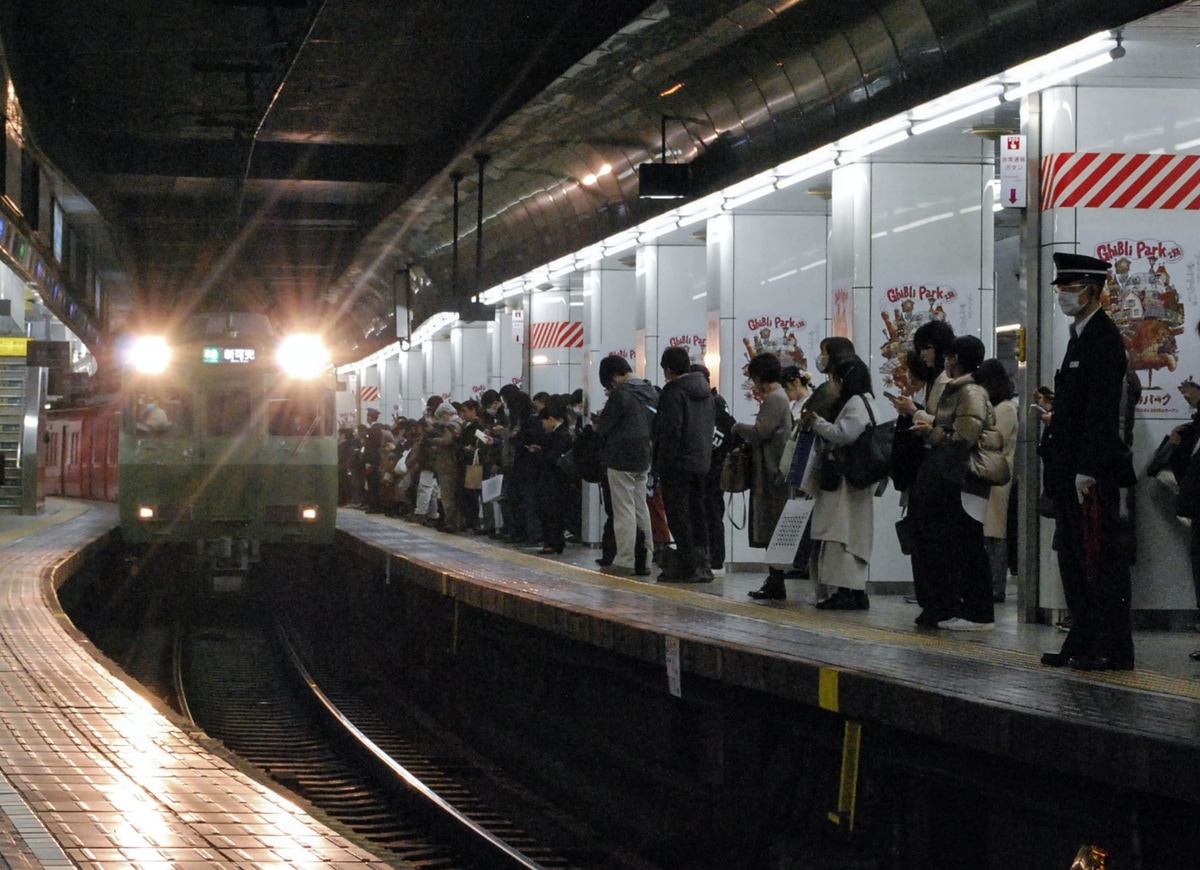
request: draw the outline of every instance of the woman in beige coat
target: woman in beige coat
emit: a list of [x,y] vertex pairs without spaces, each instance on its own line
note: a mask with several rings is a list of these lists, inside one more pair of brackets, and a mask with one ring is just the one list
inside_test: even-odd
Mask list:
[[[1005,602],[1008,573],[1008,508],[1012,482],[991,486],[984,523],[985,546],[991,571],[993,602],[1000,603]],[[999,359],[986,359],[974,374],[975,381],[986,390],[995,413],[995,427],[1003,441],[1000,449],[1011,467],[1014,459],[1018,432],[1018,416],[1012,379]]]
[[[787,395],[780,382],[782,365],[774,354],[760,354],[749,362],[745,372],[763,398],[754,424],[736,423],[732,431],[750,445],[752,453],[752,476],[748,536],[751,548],[767,548],[790,493],[778,466],[792,427],[791,406]],[[768,566],[769,574],[760,589],[749,591],[748,596],[757,599],[780,600],[786,598],[783,566]]]
[[828,597],[817,603],[816,608],[826,610],[866,610],[869,606],[866,585],[874,532],[873,511],[874,486],[860,489],[849,484],[843,476],[835,481],[831,476],[822,481],[822,467],[855,442],[873,421],[870,373],[865,363],[857,356],[848,356],[838,360],[829,370],[830,382],[837,398],[831,410],[832,423],[814,414],[810,422],[819,440],[813,449],[802,489],[816,497],[811,521],[811,535],[815,543],[811,574],[817,582],[834,590]]

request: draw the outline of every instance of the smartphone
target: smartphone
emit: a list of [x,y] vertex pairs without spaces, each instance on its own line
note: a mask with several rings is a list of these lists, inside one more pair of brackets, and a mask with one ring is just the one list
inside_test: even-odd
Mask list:
[[1030,412],[1040,415],[1047,412],[1040,405],[1036,403],[1029,404]]
[[883,393],[884,397],[894,402],[898,400],[898,396],[890,391],[884,390]]

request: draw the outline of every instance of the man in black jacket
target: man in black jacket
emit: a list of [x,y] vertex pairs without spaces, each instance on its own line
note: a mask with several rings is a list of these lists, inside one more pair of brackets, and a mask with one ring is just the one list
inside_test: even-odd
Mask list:
[[715,406],[707,378],[692,370],[687,350],[682,347],[669,347],[663,353],[660,362],[665,381],[655,421],[653,470],[660,476],[664,506],[676,549],[663,551],[663,572],[658,579],[669,582],[707,582],[713,579],[706,546],[707,536],[705,497],[706,479],[710,467],[715,423]]
[[1111,264],[1086,255],[1055,253],[1054,257],[1059,308],[1074,321],[1064,360],[1056,376],[1054,409],[1050,418],[1045,461],[1045,489],[1056,505],[1055,547],[1065,593],[1072,604],[1073,625],[1059,653],[1045,653],[1042,664],[1088,670],[1133,669],[1134,661],[1131,620],[1131,582],[1128,558],[1120,551],[1120,487],[1131,485],[1132,468],[1120,428],[1121,395],[1127,367],[1126,350],[1120,332],[1101,306],[1101,292]]

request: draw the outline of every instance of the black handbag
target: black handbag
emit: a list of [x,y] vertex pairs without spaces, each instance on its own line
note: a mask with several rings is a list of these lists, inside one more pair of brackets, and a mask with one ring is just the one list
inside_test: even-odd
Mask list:
[[883,424],[876,424],[873,411],[869,402],[864,397],[871,423],[847,450],[844,474],[847,483],[858,489],[872,488],[888,476],[891,464],[892,446],[895,435],[895,421],[889,421]]
[[1178,445],[1168,434],[1162,440],[1154,452],[1145,470],[1146,477],[1155,477],[1163,471],[1173,468],[1175,453]]
[[911,555],[916,547],[917,535],[915,518],[910,514],[906,514],[895,523],[896,534],[902,554]]

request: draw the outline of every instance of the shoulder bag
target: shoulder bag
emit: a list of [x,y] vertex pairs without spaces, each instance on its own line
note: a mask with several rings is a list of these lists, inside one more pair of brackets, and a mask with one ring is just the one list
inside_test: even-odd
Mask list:
[[848,484],[858,489],[863,489],[875,486],[887,477],[890,469],[892,448],[895,432],[895,421],[889,421],[883,424],[876,424],[874,414],[870,402],[864,399],[871,422],[854,443],[847,448],[844,475]]
[[749,446],[743,445],[729,451],[726,455],[722,465],[720,480],[720,487],[723,492],[732,493],[744,492],[750,489],[751,483],[751,472]]

